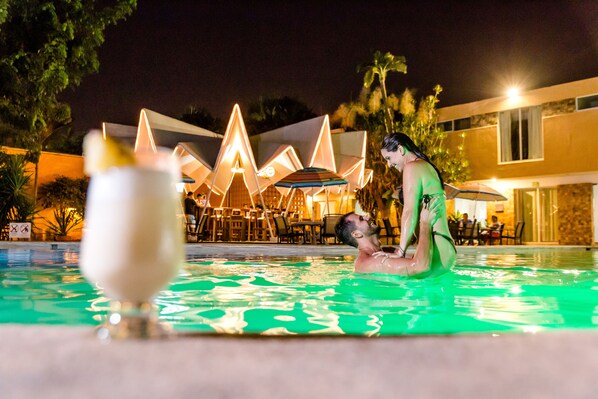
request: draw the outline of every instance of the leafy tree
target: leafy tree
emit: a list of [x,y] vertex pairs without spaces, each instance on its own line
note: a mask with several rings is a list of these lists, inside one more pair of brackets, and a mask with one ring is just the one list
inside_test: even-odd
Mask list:
[[9,0],[0,0],[0,24],[2,24],[5,20],[8,14],[8,6]]
[[51,232],[56,235],[66,236],[83,221],[88,183],[88,179],[84,178],[74,179],[63,176],[59,176],[53,181],[43,184],[40,188],[40,197],[42,205],[47,208],[54,208],[53,216],[55,221],[47,221]]
[[9,222],[32,222],[33,216],[36,214],[34,201],[29,194],[29,188],[31,176],[26,170],[26,161],[23,155],[9,155],[0,151],[0,232],[4,231]]
[[222,120],[218,118],[213,117],[208,110],[202,107],[198,108],[192,106],[188,106],[178,119],[184,122],[209,130],[216,133],[222,133],[224,125]]
[[0,0],[0,120],[22,132],[22,141],[29,152],[29,160],[35,163],[34,198],[37,193],[37,169],[40,153],[44,142],[51,135],[55,124],[67,124],[71,118],[70,107],[57,98],[65,89],[77,87],[86,75],[97,72],[99,68],[98,48],[104,41],[104,32],[107,26],[115,24],[130,14],[136,6],[136,0]]
[[[393,93],[387,94],[385,86],[387,73],[391,71],[404,72],[399,66],[405,63],[404,57],[396,57],[389,53],[382,56],[380,52],[375,52],[373,61],[367,69],[360,67],[361,71],[366,71],[364,78],[364,87],[358,101],[341,104],[332,117],[332,122],[346,128],[367,131],[368,137],[367,146],[366,167],[373,170],[373,180],[362,189],[356,192],[356,198],[363,209],[369,212],[387,212],[392,196],[402,177],[395,168],[389,169],[380,152],[383,137],[389,132],[398,131],[404,132],[414,141],[439,169],[445,182],[459,182],[468,178],[467,162],[464,158],[462,145],[454,155],[444,145],[445,134],[437,125],[437,117],[436,106],[442,89],[438,84],[434,89],[434,93],[416,102],[411,91],[406,89],[400,97]],[[370,89],[375,77],[378,77],[380,85],[372,90]],[[387,64],[395,67],[382,67]],[[389,61],[384,64],[380,59]]]
[[249,135],[253,135],[272,130],[309,119],[313,118],[317,116],[306,104],[294,98],[285,96],[280,98],[268,97],[260,97],[258,101],[249,105],[248,110],[248,116],[245,120],[245,124]]

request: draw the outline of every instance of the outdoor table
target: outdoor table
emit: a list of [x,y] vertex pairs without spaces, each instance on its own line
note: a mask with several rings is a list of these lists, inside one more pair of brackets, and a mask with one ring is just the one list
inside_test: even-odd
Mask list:
[[300,222],[295,222],[291,223],[291,227],[298,227],[302,228],[304,237],[307,237],[306,232],[307,227],[311,228],[310,229],[311,235],[311,245],[316,244],[316,232],[317,228],[321,229],[323,225],[323,221],[298,221]]

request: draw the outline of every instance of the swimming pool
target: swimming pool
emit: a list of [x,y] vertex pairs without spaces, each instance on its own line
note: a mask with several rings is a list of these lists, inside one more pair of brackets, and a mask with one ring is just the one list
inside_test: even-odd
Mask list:
[[[598,251],[581,248],[529,247],[464,248],[459,250],[457,265],[451,272],[434,278],[418,280],[380,274],[368,275],[353,273],[353,249],[334,245],[331,249],[305,248],[298,252],[292,246],[188,246],[188,259],[175,280],[156,299],[161,320],[170,323],[175,330],[205,333],[288,335],[296,334],[361,335],[369,336],[390,335],[529,332],[563,329],[592,329],[598,326]],[[80,274],[77,265],[78,245],[57,246],[54,250],[47,245],[33,248],[21,247],[0,249],[0,323],[84,325],[97,325],[105,318],[109,303],[100,290],[89,285]]]

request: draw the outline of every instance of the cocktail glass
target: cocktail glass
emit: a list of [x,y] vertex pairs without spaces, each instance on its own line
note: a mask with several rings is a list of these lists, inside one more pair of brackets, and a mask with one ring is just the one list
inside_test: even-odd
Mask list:
[[105,295],[111,299],[111,309],[106,322],[98,330],[99,338],[160,337],[168,334],[169,329],[158,321],[153,298],[175,275],[183,259],[183,230],[177,216],[177,209],[180,205],[175,185],[181,179],[177,161],[168,150],[154,153],[136,154],[137,162],[135,166],[114,168],[92,175],[88,191],[86,210],[86,224],[81,243],[80,269],[86,278],[104,290]]

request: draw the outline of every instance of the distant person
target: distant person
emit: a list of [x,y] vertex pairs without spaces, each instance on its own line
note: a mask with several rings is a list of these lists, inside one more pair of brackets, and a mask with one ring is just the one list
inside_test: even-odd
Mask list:
[[497,216],[493,215],[491,218],[491,222],[485,229],[480,232],[480,238],[483,244],[488,243],[491,237],[494,238],[500,238],[500,232],[499,232],[501,224],[500,224]]
[[209,207],[210,207],[210,205],[205,194],[199,194],[197,195],[198,201],[198,206],[202,208]]
[[446,240],[452,242],[451,238],[432,230],[439,217],[439,212],[445,199],[437,197],[424,204],[419,215],[420,226],[419,235],[419,241],[413,258],[408,258],[398,254],[384,252],[381,247],[378,235],[380,228],[369,215],[361,216],[354,213],[349,213],[342,216],[335,227],[335,233],[338,239],[342,242],[355,247],[360,251],[355,262],[355,271],[359,273],[385,273],[421,277],[443,273],[454,265],[456,258],[456,250],[451,250],[451,255],[442,257],[434,246],[434,236],[441,236]]
[[468,213],[463,213],[462,218],[460,222],[460,227],[465,227],[468,225],[473,223],[473,221],[468,217]]
[[408,248],[413,239],[421,208],[437,198],[435,211],[440,217],[434,219],[433,231],[434,231],[433,242],[435,262],[442,265],[452,265],[456,256],[455,244],[451,237],[448,222],[443,181],[440,172],[427,156],[422,152],[408,136],[403,133],[393,133],[385,137],[382,143],[381,154],[388,166],[396,168],[402,175],[403,209],[401,219],[401,228],[400,245],[395,252],[401,256],[405,256]]
[[184,209],[187,221],[187,223],[195,223],[195,217],[197,204],[193,198],[193,194],[190,190],[187,194],[187,196],[184,201]]

